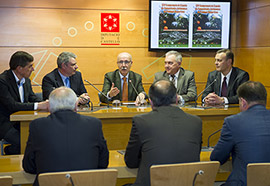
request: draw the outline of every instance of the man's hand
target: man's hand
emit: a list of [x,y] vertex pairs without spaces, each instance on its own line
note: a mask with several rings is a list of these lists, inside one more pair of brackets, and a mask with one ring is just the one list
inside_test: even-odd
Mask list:
[[48,111],[49,109],[49,102],[47,99],[46,101],[40,102],[38,104],[38,108],[36,109],[40,110],[43,110]]
[[83,94],[79,96],[78,101],[78,103],[83,105],[88,103],[90,100],[90,98],[88,94],[87,93],[83,93]]
[[141,105],[141,103],[145,102],[145,94],[143,93],[139,93],[139,94],[136,99],[135,104],[137,106]]
[[205,104],[210,105],[219,105],[224,104],[224,98],[222,97],[220,97],[214,93],[209,93],[205,98],[204,100]]
[[117,87],[114,87],[114,83],[112,83],[112,86],[109,92],[109,97],[111,98],[117,95],[120,91]]

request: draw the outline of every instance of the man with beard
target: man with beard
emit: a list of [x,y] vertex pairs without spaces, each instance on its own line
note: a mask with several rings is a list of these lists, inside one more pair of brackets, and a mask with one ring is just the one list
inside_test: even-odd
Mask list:
[[109,101],[115,100],[128,101],[136,101],[136,104],[138,104],[143,100],[147,97],[146,96],[142,83],[142,76],[132,71],[130,71],[133,61],[132,62],[132,57],[129,53],[125,52],[118,54],[117,61],[118,69],[112,72],[105,73],[103,88],[102,92],[110,99],[108,100],[105,96],[101,95],[100,100],[101,102],[106,103]]
[[44,100],[48,99],[50,92],[58,87],[65,86],[72,89],[76,94],[79,99],[79,103],[81,104],[85,104],[89,102],[90,101],[90,97],[88,95],[84,85],[82,79],[81,73],[77,71],[78,67],[76,59],[76,55],[70,52],[63,52],[58,56],[57,61],[58,68],[54,69],[53,71],[49,73],[43,78],[42,83],[43,98]]

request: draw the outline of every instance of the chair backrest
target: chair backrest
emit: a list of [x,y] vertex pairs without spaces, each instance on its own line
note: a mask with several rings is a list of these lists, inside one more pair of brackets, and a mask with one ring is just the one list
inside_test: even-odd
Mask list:
[[39,185],[42,186],[73,186],[71,185],[80,186],[115,186],[116,184],[117,177],[117,173],[118,173],[116,169],[100,169],[98,170],[77,171],[60,172],[48,173],[43,173],[38,176]]
[[185,163],[176,164],[156,165],[151,166],[150,170],[151,178],[151,186],[180,186],[178,185],[185,186],[192,186],[194,182],[196,186],[206,186],[213,185],[219,168],[219,162],[217,161],[209,161],[207,162]]
[[10,176],[0,176],[0,185],[3,186],[12,186],[12,184],[13,178]]
[[259,186],[257,185],[264,186],[269,186],[270,184],[270,163],[251,163],[247,165],[247,186]]

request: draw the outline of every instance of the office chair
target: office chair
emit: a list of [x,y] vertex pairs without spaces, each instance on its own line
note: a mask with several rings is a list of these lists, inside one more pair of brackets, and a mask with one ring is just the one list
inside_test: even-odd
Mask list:
[[3,186],[12,186],[12,184],[13,178],[10,176],[0,176],[0,185]]
[[96,186],[115,186],[116,184],[117,177],[118,171],[115,169],[96,169],[94,170],[73,171],[63,172],[45,173],[39,174],[38,178],[39,184],[41,186],[60,186],[58,185],[65,186]]
[[270,163],[251,163],[247,165],[247,186],[269,186],[270,184],[270,176],[269,178],[270,172]]
[[4,155],[4,146],[10,143],[8,143],[8,142],[3,139],[1,140],[0,141],[1,151],[1,155]]
[[151,166],[150,171],[151,182],[151,186],[180,186],[178,185],[185,186],[206,186],[213,185],[219,168],[219,162],[217,161],[209,161],[207,162],[184,163],[177,164],[173,164],[155,165]]

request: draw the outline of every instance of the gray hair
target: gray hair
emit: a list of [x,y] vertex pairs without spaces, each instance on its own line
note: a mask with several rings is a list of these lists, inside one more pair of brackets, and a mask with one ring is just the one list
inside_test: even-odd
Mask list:
[[71,52],[63,52],[58,56],[57,61],[58,68],[62,68],[61,67],[63,63],[66,64],[69,62],[70,62],[70,58],[72,58],[76,59],[77,56],[73,53]]
[[49,96],[49,109],[51,113],[53,113],[59,110],[75,110],[77,102],[77,97],[73,90],[67,87],[62,86],[52,91]]
[[171,55],[174,55],[175,56],[175,60],[178,62],[182,62],[182,56],[179,52],[175,51],[170,51],[166,53],[165,56],[167,57]]

